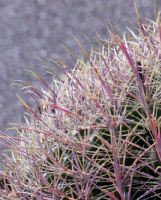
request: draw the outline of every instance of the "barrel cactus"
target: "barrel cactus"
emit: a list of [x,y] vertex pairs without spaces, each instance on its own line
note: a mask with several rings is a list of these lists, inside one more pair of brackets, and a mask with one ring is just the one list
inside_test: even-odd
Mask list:
[[94,51],[93,49],[89,52],[83,49],[83,58],[76,61],[74,69],[70,70],[60,62],[61,69],[64,74],[63,78],[56,78],[53,72],[53,78],[50,85],[45,82],[41,76],[33,72],[30,73],[37,78],[42,84],[41,89],[27,83],[23,82],[24,89],[33,97],[37,105],[36,109],[32,108],[28,105],[19,97],[28,111],[28,115],[24,117],[27,123],[16,126],[17,138],[12,138],[8,137],[3,134],[3,139],[5,139],[10,147],[9,154],[4,152],[3,157],[4,168],[1,174],[1,182],[0,195],[1,199],[66,200],[105,200],[109,199],[118,200],[128,200],[161,199],[161,82],[161,26],[159,16],[156,21],[147,20],[144,24],[139,17],[139,26],[138,33],[134,33],[131,29],[128,39],[124,36],[121,38],[110,32],[111,39],[107,40],[100,40],[100,47],[98,51]]

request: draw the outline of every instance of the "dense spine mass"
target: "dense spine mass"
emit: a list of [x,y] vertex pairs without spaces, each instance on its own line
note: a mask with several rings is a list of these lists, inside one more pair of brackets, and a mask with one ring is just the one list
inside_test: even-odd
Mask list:
[[139,18],[139,24],[140,28],[137,34],[130,30],[130,35],[128,40],[124,35],[122,39],[111,33],[111,40],[106,40],[101,43],[99,51],[91,50],[90,54],[84,50],[84,58],[75,62],[75,68],[71,71],[66,68],[62,67],[64,74],[63,80],[53,78],[52,82],[49,86],[38,74],[31,72],[44,86],[42,90],[23,82],[24,87],[39,104],[36,111],[30,107],[19,97],[27,109],[29,114],[25,124],[17,127],[17,138],[5,138],[11,145],[10,156],[4,155],[4,169],[2,175],[0,194],[1,199],[13,199],[76,200],[128,200],[161,199],[161,132],[160,128],[161,124],[161,27],[159,17],[156,22],[147,20],[144,25]]

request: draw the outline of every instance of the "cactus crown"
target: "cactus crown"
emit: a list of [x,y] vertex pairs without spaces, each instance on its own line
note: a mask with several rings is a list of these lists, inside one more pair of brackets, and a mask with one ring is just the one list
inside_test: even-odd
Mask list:
[[113,34],[111,36],[111,40],[105,41],[101,45],[99,51],[84,52],[84,59],[77,61],[74,69],[70,71],[66,68],[61,68],[65,75],[62,81],[53,78],[51,85],[47,85],[41,76],[32,72],[32,75],[36,77],[45,86],[41,90],[24,82],[24,87],[40,105],[36,111],[23,102],[29,112],[25,125],[17,127],[17,138],[11,138],[7,137],[8,144],[12,145],[11,156],[4,155],[4,159],[5,170],[1,172],[3,179],[3,183],[0,190],[1,199],[22,199],[87,200],[104,200],[109,199],[120,200],[118,199],[126,200],[161,199],[161,138],[160,134],[161,116],[161,38],[161,27],[159,17],[156,22],[148,20],[144,25],[139,18],[140,31],[137,35],[130,29],[130,38],[128,41],[125,36],[121,39]]

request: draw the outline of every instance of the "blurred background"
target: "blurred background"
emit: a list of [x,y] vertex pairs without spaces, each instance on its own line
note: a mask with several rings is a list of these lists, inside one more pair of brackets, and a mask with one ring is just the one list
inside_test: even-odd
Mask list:
[[[32,82],[32,78],[26,74],[25,69],[29,69],[38,72],[43,73],[43,63],[38,60],[37,58],[47,61],[47,60],[55,58],[61,58],[64,60],[72,67],[69,56],[61,45],[62,44],[70,48],[75,56],[79,58],[81,53],[75,41],[73,40],[72,35],[76,36],[80,41],[83,40],[83,34],[86,34],[95,44],[97,31],[103,38],[107,38],[107,26],[110,20],[116,29],[119,31],[127,32],[127,26],[131,27],[136,25],[136,21],[133,4],[133,0],[13,0],[0,0],[0,130],[3,131],[8,127],[8,122],[18,122],[19,118],[23,116],[23,107],[16,97],[16,93],[20,93],[20,88],[13,86],[9,86],[16,80],[25,80]],[[138,0],[137,3],[141,16],[148,18],[154,19],[154,9],[155,5],[153,0]],[[158,9],[161,8],[161,0],[156,0]],[[57,69],[52,63],[50,67],[58,73]]]

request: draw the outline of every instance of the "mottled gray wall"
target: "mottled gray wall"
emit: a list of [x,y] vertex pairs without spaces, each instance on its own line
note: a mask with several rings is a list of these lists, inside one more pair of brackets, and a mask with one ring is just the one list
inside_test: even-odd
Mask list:
[[[110,19],[119,30],[126,31],[125,27],[128,25],[129,21],[135,22],[135,18],[132,0],[0,0],[0,130],[4,130],[7,126],[7,122],[16,122],[22,110],[22,106],[17,99],[15,93],[19,92],[18,88],[9,86],[16,79],[25,79],[31,81],[31,79],[25,74],[24,69],[30,69],[38,71],[42,71],[41,65],[43,65],[34,58],[38,57],[44,59],[57,56],[67,60],[67,56],[60,44],[64,44],[72,49],[76,55],[81,54],[71,35],[74,35],[81,40],[83,32],[93,40],[95,36],[95,32],[99,32],[104,37],[107,35],[106,26]],[[153,17],[153,0],[138,0],[138,7],[142,16],[147,17]],[[158,5],[161,6],[161,0],[158,0]]]

